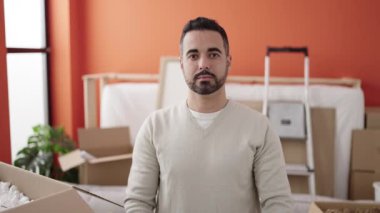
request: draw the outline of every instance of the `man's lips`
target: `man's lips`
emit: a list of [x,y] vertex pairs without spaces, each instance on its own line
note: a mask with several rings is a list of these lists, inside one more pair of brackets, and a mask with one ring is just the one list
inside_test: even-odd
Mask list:
[[212,79],[216,79],[216,76],[214,74],[207,70],[203,70],[203,71],[199,73],[194,76],[194,81],[199,80],[204,81],[208,81]]
[[213,79],[213,76],[211,75],[201,75],[197,77],[197,79],[204,80]]

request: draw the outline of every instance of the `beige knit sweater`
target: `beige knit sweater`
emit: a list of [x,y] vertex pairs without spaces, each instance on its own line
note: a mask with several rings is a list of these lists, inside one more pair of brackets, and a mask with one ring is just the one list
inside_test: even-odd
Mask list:
[[237,103],[230,101],[210,126],[205,129],[201,128],[191,114],[185,103],[169,108],[157,111],[146,119],[137,136],[134,149],[132,166],[128,182],[125,204],[126,212],[147,212],[172,213],[215,213],[292,212],[292,204],[289,185],[285,170],[284,160],[281,145],[278,137],[271,129],[266,118],[259,113]]

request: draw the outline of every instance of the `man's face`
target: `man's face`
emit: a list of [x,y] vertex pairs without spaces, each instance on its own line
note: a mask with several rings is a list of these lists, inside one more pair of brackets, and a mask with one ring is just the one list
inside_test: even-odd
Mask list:
[[231,56],[227,55],[221,35],[217,32],[208,30],[195,30],[187,33],[183,39],[181,57],[181,68],[183,72],[185,80],[190,89],[196,93],[202,95],[212,94],[224,85],[231,60]]

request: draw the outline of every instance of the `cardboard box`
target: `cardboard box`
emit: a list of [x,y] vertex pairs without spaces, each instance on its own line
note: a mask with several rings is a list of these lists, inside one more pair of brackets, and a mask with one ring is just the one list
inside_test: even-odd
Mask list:
[[10,182],[17,187],[20,191],[34,201],[2,212],[9,213],[34,212],[53,212],[57,213],[76,212],[93,212],[91,209],[72,186],[22,169],[0,162],[0,181]]
[[371,210],[375,210],[375,208],[377,213],[380,209],[380,203],[367,203],[359,202],[361,203],[348,201],[346,202],[314,202],[310,205],[309,209],[309,213],[323,213],[330,209],[341,210],[338,212],[343,212],[343,208],[345,211],[346,209],[351,211],[349,212],[374,212],[376,211],[368,211]]
[[365,110],[365,128],[368,129],[380,129],[380,107],[367,107]]
[[364,129],[366,130],[354,130],[352,133],[352,140],[351,163],[350,178],[350,182],[349,199],[374,199],[374,190],[372,184],[376,181],[380,181],[380,130]]
[[349,198],[352,200],[374,200],[374,197],[375,191],[372,183],[380,180],[380,173],[376,172],[356,171],[351,171],[350,174],[350,191]]
[[380,171],[380,166],[379,162],[380,158],[380,130],[369,130],[353,130],[352,135],[351,170],[360,171]]
[[107,128],[103,129],[97,128],[83,129],[79,129],[78,133],[79,137],[79,143],[80,149],[89,153],[96,158],[91,160],[86,160],[81,157],[79,150],[76,150],[66,155],[58,157],[63,171],[80,165],[80,183],[83,184],[108,185],[127,185],[128,178],[131,165],[132,153],[133,148],[130,143],[129,128],[127,127],[119,127],[117,128]]
[[[336,129],[335,110],[334,108],[326,108],[312,107],[311,111],[313,138],[314,159],[315,165],[316,191],[318,195],[334,196],[334,180],[335,170],[334,166],[335,158],[334,154],[335,152],[335,133]],[[306,162],[306,147],[305,140],[287,139],[282,139],[282,146],[286,163],[295,164],[301,164]],[[308,193],[307,177],[303,176],[289,176],[289,180],[292,192],[295,193]],[[239,101],[239,102],[248,106],[260,112],[261,112],[262,106],[261,102],[253,101]]]

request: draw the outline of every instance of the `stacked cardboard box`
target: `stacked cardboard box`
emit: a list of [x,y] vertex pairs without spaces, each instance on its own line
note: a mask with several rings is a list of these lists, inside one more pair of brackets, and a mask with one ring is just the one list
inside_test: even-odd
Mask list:
[[60,157],[59,160],[63,171],[79,166],[80,166],[80,183],[83,184],[106,185],[127,185],[127,182],[131,165],[132,153],[132,147],[130,142],[129,127],[119,127],[117,128],[106,128],[102,129],[98,128],[79,129],[78,133],[79,137],[79,145],[81,150],[85,151],[95,157],[94,159],[84,159],[80,154],[80,150],[76,150],[66,155]]
[[365,111],[366,115],[365,121],[366,129],[380,129],[380,107],[367,107]]
[[373,182],[380,181],[380,112],[380,108],[366,108],[365,123],[366,129],[360,130],[354,130],[352,134],[351,168],[350,175],[350,183],[349,198],[355,200],[368,200],[366,199],[374,200],[374,195]]

